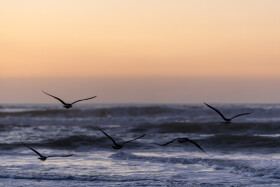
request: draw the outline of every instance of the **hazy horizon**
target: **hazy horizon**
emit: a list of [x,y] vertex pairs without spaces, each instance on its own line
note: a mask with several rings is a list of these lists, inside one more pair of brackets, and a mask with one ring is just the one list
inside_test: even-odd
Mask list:
[[79,99],[97,95],[98,97],[90,101],[84,103],[139,103],[137,104],[146,103],[158,104],[171,103],[179,103],[186,104],[207,102],[214,103],[279,103],[280,88],[276,86],[280,83],[280,78],[276,79],[268,78],[265,79],[261,78],[217,78],[181,77],[169,77],[145,78],[141,77],[119,78],[97,78],[93,78],[5,78],[0,79],[1,88],[0,103],[57,103],[56,100],[45,95],[40,91],[43,90],[56,96],[70,102]]
[[44,90],[68,100],[86,97],[97,94],[99,98],[89,102],[111,103],[199,103],[204,101],[219,103],[277,103],[280,99],[280,55],[279,51],[280,45],[280,1],[275,0],[267,1],[258,0],[252,1],[245,1],[241,0],[231,1],[215,0],[211,1],[183,0],[173,1],[169,0],[137,1],[122,0],[118,1],[108,0],[101,1],[81,0],[44,1],[40,0],[0,0],[0,80],[1,86],[0,103],[25,103],[56,102],[40,93]]

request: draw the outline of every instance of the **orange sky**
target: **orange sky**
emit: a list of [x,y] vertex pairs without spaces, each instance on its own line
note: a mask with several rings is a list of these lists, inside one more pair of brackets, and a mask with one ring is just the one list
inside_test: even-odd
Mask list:
[[[158,80],[157,84],[162,84],[160,77],[182,78],[186,77],[219,78],[239,78],[267,79],[280,78],[280,0],[210,0],[79,0],[0,0],[0,84],[1,79],[13,89],[18,86],[16,81],[5,82],[11,78],[27,78],[32,86],[38,77],[54,79],[59,77],[76,78],[88,78],[99,77],[105,79],[111,77],[119,78],[132,77],[139,79],[147,77],[151,80]],[[6,95],[0,102],[8,98],[10,91],[5,91]],[[54,82],[45,82],[51,89]],[[226,98],[227,103],[232,100]],[[149,92],[148,87],[143,89]],[[239,101],[237,97],[233,101]],[[8,90],[7,85],[3,86]]]
[[228,1],[220,0],[207,1],[197,0],[154,0],[150,1],[112,0],[49,0],[0,0],[0,49],[1,77],[86,77],[99,76],[104,77],[111,76],[115,77],[122,76],[207,76],[278,76],[280,72],[280,1],[276,0],[265,1],[261,0],[232,0]]

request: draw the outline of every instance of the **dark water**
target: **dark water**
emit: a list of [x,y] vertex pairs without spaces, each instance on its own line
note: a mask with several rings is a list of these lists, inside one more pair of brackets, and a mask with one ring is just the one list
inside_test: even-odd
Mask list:
[[[184,186],[188,185],[199,186],[274,186],[278,186],[280,178],[280,105],[215,105],[223,111],[229,117],[242,112],[251,112],[253,114],[234,119],[234,123],[230,125],[220,124],[221,118],[214,112],[202,104],[200,105],[77,105],[74,109],[66,110],[57,105],[0,105],[0,182],[3,186],[24,185],[49,186],[137,186]],[[144,138],[128,144],[121,150],[116,151],[112,149],[110,140],[97,130],[96,126],[100,127],[120,142],[145,134]],[[37,155],[21,144],[20,139],[45,154],[75,154],[70,158],[51,158],[44,162],[37,159]],[[165,147],[159,146],[155,143],[164,143],[179,137],[187,137],[195,141],[210,154],[207,155],[189,143],[179,143],[175,142]]]

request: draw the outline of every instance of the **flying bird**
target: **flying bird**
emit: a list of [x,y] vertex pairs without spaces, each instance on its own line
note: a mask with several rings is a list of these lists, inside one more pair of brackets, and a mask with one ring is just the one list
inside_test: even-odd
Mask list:
[[26,144],[22,142],[21,143],[30,149],[38,155],[39,155],[39,158],[38,159],[42,160],[40,161],[44,161],[48,158],[53,157],[69,157],[73,155],[74,154],[64,155],[55,155],[45,156],[41,154],[37,151],[31,147]]
[[57,97],[47,93],[43,91],[41,92],[46,93],[44,94],[48,95],[56,99],[61,102],[64,106],[63,107],[67,109],[71,108],[73,104],[74,104],[81,101],[93,99],[94,98],[98,96],[96,96],[84,99],[82,99],[75,101],[71,103],[66,103],[61,99]]
[[105,135],[112,141],[114,145],[111,146],[116,150],[123,148],[123,145],[130,142],[141,138],[145,136],[145,134],[144,134],[139,137],[126,141],[122,143],[121,144],[116,142],[114,139],[101,129],[98,127],[97,128]]
[[203,148],[202,150],[202,147],[192,140],[189,139],[189,138],[183,137],[185,138],[176,138],[166,143],[162,144],[158,144],[156,145],[165,146],[169,144],[174,142],[175,141],[179,142],[180,143],[190,142],[190,143],[194,144],[194,145],[205,153],[208,154]]
[[252,113],[243,113],[236,115],[231,118],[227,118],[217,109],[211,106],[206,103],[204,103],[204,104],[218,113],[224,120],[225,121],[220,123],[223,123],[228,124],[232,123],[231,120],[237,117],[250,114]]

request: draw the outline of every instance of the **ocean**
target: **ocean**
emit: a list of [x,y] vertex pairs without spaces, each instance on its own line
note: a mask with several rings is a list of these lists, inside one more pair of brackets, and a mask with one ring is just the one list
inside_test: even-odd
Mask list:
[[[279,186],[280,182],[280,105],[260,104],[242,104],[237,105],[225,104],[212,104],[229,117],[242,112],[251,112],[252,114],[234,119],[231,125],[220,124],[222,120],[218,114],[203,104],[189,105],[178,104],[158,105],[151,104],[139,105],[133,104],[129,105],[89,104],[91,105],[76,104],[72,109],[66,110],[58,104],[20,104],[13,105],[0,105],[0,186],[140,186]],[[111,147],[113,142],[95,127],[100,127],[117,141],[122,142],[146,134],[143,138],[124,145],[123,149],[115,150]],[[45,155],[58,154],[74,154],[70,157],[57,157],[49,158],[45,161],[40,161],[35,153],[23,145],[21,141],[29,145]],[[198,143],[208,154],[206,154],[190,143],[182,143],[174,142],[166,146],[158,146],[179,137],[186,137]]]

